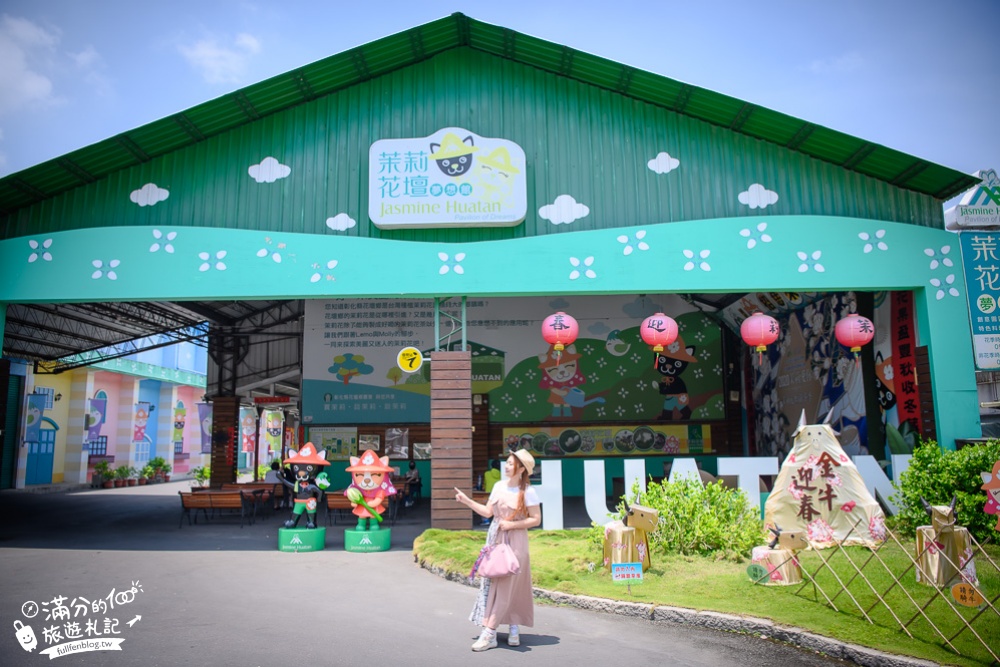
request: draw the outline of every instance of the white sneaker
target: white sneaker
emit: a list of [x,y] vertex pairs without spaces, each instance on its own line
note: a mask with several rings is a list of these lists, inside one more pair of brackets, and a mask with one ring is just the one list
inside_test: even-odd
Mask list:
[[520,645],[520,640],[519,631],[513,630],[508,634],[507,644],[510,646],[515,647]]
[[498,647],[496,635],[495,633],[490,636],[481,635],[472,646],[472,651],[477,652],[485,651],[489,649]]

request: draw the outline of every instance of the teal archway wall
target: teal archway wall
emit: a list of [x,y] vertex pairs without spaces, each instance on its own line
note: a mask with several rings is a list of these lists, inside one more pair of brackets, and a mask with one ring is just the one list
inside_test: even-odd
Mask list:
[[323,234],[270,233],[219,228],[125,227],[74,230],[0,241],[0,303],[139,300],[193,300],[469,296],[540,296],[571,294],[877,290],[914,290],[921,344],[929,347],[938,436],[943,446],[953,448],[955,439],[981,436],[967,302],[956,236],[938,229],[863,219],[819,216],[750,216],[553,234],[519,239],[448,244],[374,239]]

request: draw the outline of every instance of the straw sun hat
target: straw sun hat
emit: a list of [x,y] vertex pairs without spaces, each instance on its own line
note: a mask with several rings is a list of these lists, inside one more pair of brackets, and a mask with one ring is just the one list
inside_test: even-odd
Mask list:
[[526,469],[529,476],[532,474],[535,463],[533,456],[526,449],[520,449],[512,453]]

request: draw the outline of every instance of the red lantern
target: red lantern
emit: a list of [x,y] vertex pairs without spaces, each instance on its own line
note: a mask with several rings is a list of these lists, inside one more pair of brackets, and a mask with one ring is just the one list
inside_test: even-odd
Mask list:
[[874,325],[868,318],[855,314],[851,314],[837,322],[835,329],[835,335],[839,343],[850,349],[857,359],[860,348],[872,340],[874,336]]
[[558,312],[544,319],[541,327],[544,340],[552,346],[558,355],[566,346],[575,342],[579,332],[579,325],[575,319],[563,312]]
[[657,313],[646,318],[641,324],[639,333],[643,341],[652,348],[657,355],[678,338],[678,327],[676,321],[663,313]]
[[754,313],[741,324],[740,332],[743,340],[746,344],[754,347],[758,353],[758,364],[761,360],[762,352],[766,350],[766,346],[776,341],[780,333],[780,327],[775,319],[758,311]]

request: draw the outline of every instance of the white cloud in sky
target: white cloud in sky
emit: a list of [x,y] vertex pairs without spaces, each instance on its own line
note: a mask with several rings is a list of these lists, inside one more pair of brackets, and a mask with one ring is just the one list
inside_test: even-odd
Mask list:
[[568,224],[589,214],[589,207],[583,204],[576,202],[572,196],[564,194],[557,197],[553,204],[542,206],[539,210],[539,216],[548,220],[554,225]]
[[168,198],[169,194],[168,190],[160,188],[156,185],[152,183],[148,183],[141,188],[130,193],[130,200],[142,207],[155,205],[155,204]]
[[53,83],[44,71],[60,39],[58,32],[44,28],[26,19],[14,17],[5,14],[0,19],[0,89],[0,114],[18,109],[33,103],[50,101],[53,95]]
[[94,66],[100,62],[101,58],[96,49],[92,46],[88,46],[79,53],[68,53],[71,59],[77,67],[84,68],[89,68]]
[[232,46],[221,44],[214,38],[206,38],[191,44],[178,45],[178,50],[191,66],[200,72],[205,81],[213,84],[222,83],[235,84],[241,82],[246,71],[248,59],[261,50],[260,41],[248,33],[240,33],[233,41]]
[[291,170],[289,166],[281,164],[276,158],[269,156],[262,160],[259,164],[253,165],[248,168],[248,173],[253,179],[259,183],[270,183],[288,176]]
[[666,152],[660,152],[655,158],[648,161],[647,165],[649,169],[659,174],[667,173],[679,166],[679,159],[673,158]]
[[822,59],[813,60],[806,67],[807,70],[815,74],[839,74],[855,72],[863,68],[865,64],[864,58],[857,51],[852,51],[838,56]]
[[326,220],[327,227],[335,231],[343,231],[355,227],[356,221],[347,214],[345,213],[339,213],[339,214]]
[[776,203],[778,199],[777,193],[766,189],[763,185],[755,183],[750,186],[747,191],[741,192],[738,196],[740,203],[748,206],[752,209],[758,208],[763,209],[772,204]]

